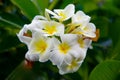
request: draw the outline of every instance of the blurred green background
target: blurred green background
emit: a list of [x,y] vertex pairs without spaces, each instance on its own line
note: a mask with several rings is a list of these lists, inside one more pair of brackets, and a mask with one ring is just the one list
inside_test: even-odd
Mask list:
[[[119,80],[120,78],[120,0],[0,0],[0,80]],[[25,24],[29,24],[34,16],[39,14],[43,15],[45,7],[46,8],[51,9],[51,10],[55,8],[62,8],[71,3],[75,4],[76,10],[80,10],[84,11],[87,15],[91,16],[91,22],[93,22],[100,31],[100,37],[98,41],[92,43],[93,49],[89,49],[87,53],[87,55],[82,65],[78,71],[74,73],[64,75],[60,75],[56,66],[53,66],[51,62],[42,63],[38,62],[29,63],[28,65],[25,65],[25,58],[24,56],[27,51],[27,46],[22,43],[19,40],[16,35],[23,26]]]

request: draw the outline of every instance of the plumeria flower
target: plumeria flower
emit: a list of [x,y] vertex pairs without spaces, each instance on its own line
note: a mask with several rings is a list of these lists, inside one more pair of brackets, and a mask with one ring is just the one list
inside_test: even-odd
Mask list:
[[82,52],[84,55],[86,53],[86,49],[85,51],[83,50],[81,49],[83,48],[80,48],[78,43],[77,40],[77,35],[73,34],[65,34],[60,36],[61,41],[57,39],[54,40],[54,46],[51,57],[50,58],[50,59],[53,63],[55,65],[60,65],[64,62],[63,61],[67,63],[70,63],[72,59],[72,56],[77,57],[81,56]]
[[31,41],[32,35],[30,30],[29,30],[27,25],[24,25],[24,26],[17,35],[20,41],[28,45],[29,45],[29,44]]
[[68,64],[64,62],[63,63],[62,65],[56,67],[60,68],[59,69],[59,72],[61,75],[69,73],[72,73],[77,71],[81,65],[84,59],[77,58],[79,59],[75,58],[72,58],[72,60],[70,64]]
[[38,20],[35,22],[34,20],[31,24],[27,25],[30,27],[27,27],[33,31],[31,32],[36,32],[36,31],[41,33],[42,34],[46,36],[50,36],[57,35],[58,36],[64,34],[64,25],[55,21],[48,21]]
[[86,36],[84,37],[88,37],[92,38],[96,37],[95,31],[96,33],[96,28],[94,24],[93,23],[89,23],[85,26],[76,28],[76,29],[71,32],[71,33],[76,34],[80,34]]
[[65,28],[63,24],[53,21],[46,21],[41,23],[42,30],[41,31],[44,35],[49,36],[56,35],[57,36],[65,34],[64,33],[64,28]]
[[73,15],[71,19],[71,23],[67,25],[66,33],[70,33],[71,32],[78,27],[82,27],[86,26],[89,22],[90,21],[90,17],[87,15],[82,11],[77,11],[76,14]]
[[70,4],[63,9],[54,9],[54,12],[50,11],[51,10],[46,9],[46,12],[51,13],[49,14],[53,15],[53,18],[55,18],[59,20],[61,22],[69,19],[74,15],[75,9],[74,5],[72,4]]
[[77,11],[75,15],[72,16],[72,25],[79,26],[84,26],[90,21],[90,17],[87,15],[82,11]]
[[[27,45],[28,49],[28,50],[25,56],[28,61],[33,62],[31,61],[36,61],[45,62],[49,60],[55,65],[58,67],[60,75],[61,74],[72,73],[77,71],[81,65],[84,60],[85,59],[88,48],[92,46],[91,45],[92,41],[97,41],[99,36],[99,30],[96,30],[96,28],[94,24],[92,23],[90,23],[90,17],[83,12],[81,11],[77,11],[74,15],[75,10],[75,6],[72,4],[67,5],[64,9],[54,9],[53,13],[51,10],[47,9],[45,11],[45,17],[40,15],[37,15],[35,16],[30,24],[25,24],[24,26],[17,35],[21,42],[25,43]],[[68,20],[67,22],[62,22],[65,21]],[[50,13],[51,15],[51,16],[49,15]]]
[[89,47],[90,47],[90,46],[92,42],[92,40],[88,38],[81,36],[83,35],[78,35],[78,37],[77,41],[80,47],[81,48],[85,48],[85,49]]
[[[82,36],[78,36],[77,41],[79,45],[80,48],[79,49],[80,51],[76,54],[72,54],[72,58],[70,63],[66,63],[64,60],[61,65],[57,65],[57,66],[59,69],[59,73],[63,75],[64,74],[76,72],[79,68],[84,60],[86,56],[86,53],[89,46],[90,48],[92,40],[88,39],[84,39]],[[77,47],[78,47],[78,46],[77,45]],[[76,49],[75,48],[75,50],[76,50]]]
[[31,38],[33,38],[29,46],[29,50],[26,55],[26,58],[31,61],[34,61],[39,60],[40,62],[44,62],[48,60],[49,59],[52,48],[52,39],[42,35],[40,33],[36,32],[37,33],[34,33],[33,37]]
[[37,32],[33,30],[37,28],[35,27],[38,27],[40,25],[40,21],[43,20],[48,20],[44,17],[42,16],[38,16],[38,15],[33,18],[35,19],[33,19],[31,24],[25,24],[18,34],[17,35],[21,42],[22,42],[28,45],[31,41],[32,35],[34,32]]

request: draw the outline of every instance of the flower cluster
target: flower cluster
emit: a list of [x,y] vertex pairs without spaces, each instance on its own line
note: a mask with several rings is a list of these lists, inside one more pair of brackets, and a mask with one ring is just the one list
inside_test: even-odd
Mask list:
[[58,67],[60,75],[61,74],[72,73],[78,70],[86,56],[87,49],[91,46],[92,38],[95,38],[96,36],[95,31],[96,33],[96,28],[94,24],[92,23],[90,23],[90,17],[83,12],[81,11],[77,11],[75,14],[75,6],[72,4],[70,4],[63,9],[54,9],[54,11],[53,11],[46,9],[45,12],[45,17],[43,16],[38,15],[34,17],[34,18],[30,24],[25,24],[24,26],[17,35],[19,37],[20,41],[26,44],[28,48],[28,51],[25,56],[27,60],[45,62],[49,60],[55,65]]

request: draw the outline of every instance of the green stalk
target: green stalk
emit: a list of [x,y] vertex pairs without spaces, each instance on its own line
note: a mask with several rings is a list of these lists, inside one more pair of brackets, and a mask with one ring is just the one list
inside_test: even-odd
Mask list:
[[55,7],[59,0],[53,0],[53,1],[49,7],[47,8],[51,10]]
[[7,20],[2,18],[3,17],[0,17],[0,21],[2,21],[9,24],[14,26],[15,27],[19,29],[21,29],[21,26],[17,24]]

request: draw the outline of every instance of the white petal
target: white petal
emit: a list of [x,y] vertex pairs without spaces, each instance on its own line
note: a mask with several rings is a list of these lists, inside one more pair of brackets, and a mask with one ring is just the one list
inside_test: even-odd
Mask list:
[[80,50],[79,46],[76,46],[72,47],[72,48],[69,52],[71,55],[77,58],[79,58],[80,54],[79,53],[81,52],[81,48]]
[[93,23],[89,23],[88,26],[89,26],[89,30],[95,32],[96,30],[96,28],[94,24]]
[[41,62],[45,62],[49,60],[51,53],[49,52],[48,52],[44,53],[44,54],[39,56],[39,61]]
[[65,63],[70,64],[72,61],[72,56],[70,54],[66,54],[65,58],[64,59]]
[[30,61],[38,61],[39,59],[39,54],[33,53],[29,51],[28,51],[25,56],[26,59]]
[[17,35],[20,41],[28,45],[29,45],[29,44],[31,41],[31,37],[25,36],[24,37],[24,33],[27,33],[28,29],[27,30],[27,25],[24,25],[24,26]]
[[72,24],[73,24],[77,26],[79,25],[83,27],[87,25],[90,20],[90,17],[86,15],[85,14],[83,11],[77,11],[75,15],[73,15],[72,20]]
[[49,13],[54,16],[58,16],[58,15],[51,11],[52,10],[46,9],[44,10],[48,13]]
[[52,40],[54,39],[48,39],[47,42],[49,46],[48,47],[45,53],[41,54],[39,60],[40,62],[44,62],[48,61],[52,54],[52,52],[51,52],[53,48],[53,44],[52,46],[53,41]]
[[46,20],[48,19],[43,16],[38,15],[36,16],[35,16],[33,20]]
[[80,63],[77,67],[73,68],[72,74],[74,72],[75,72],[80,68],[81,64]]
[[92,40],[89,39],[85,39],[84,41],[86,46],[84,47],[87,48],[90,46],[91,46]]
[[60,36],[63,43],[64,42],[68,42],[70,45],[74,45],[74,43],[75,43],[77,39],[77,35],[75,34],[65,34]]
[[59,70],[59,73],[62,75],[68,73],[67,68],[68,66],[69,65],[64,62],[62,64],[62,65],[57,66]]
[[59,55],[59,51],[58,53],[56,52],[52,52],[52,56],[50,57],[50,61],[55,65],[61,65],[64,59],[64,56],[60,54]]
[[69,4],[69,5],[64,8],[66,9],[54,9],[54,12],[58,14],[59,15],[54,18],[56,18],[60,20],[60,21],[64,21],[67,20],[73,16],[75,11],[75,8],[73,4]]
[[87,37],[91,37],[92,38],[96,37],[96,34],[93,32],[84,32],[84,35]]
[[66,20],[73,16],[75,11],[75,6],[72,4],[68,4],[70,5],[66,6],[64,10],[66,15],[67,15],[67,16]]
[[33,32],[34,32],[38,31],[39,33],[39,29],[40,31],[43,27],[43,24],[47,21],[37,20],[33,20],[31,24],[28,25],[28,29],[29,29]]
[[72,65],[71,67],[72,64],[67,64],[64,62],[63,63],[61,66],[56,66],[59,68],[59,72],[61,75],[69,73],[72,73],[77,71],[81,65],[82,61],[80,61],[74,60],[76,61],[76,65],[73,64],[73,67]]

